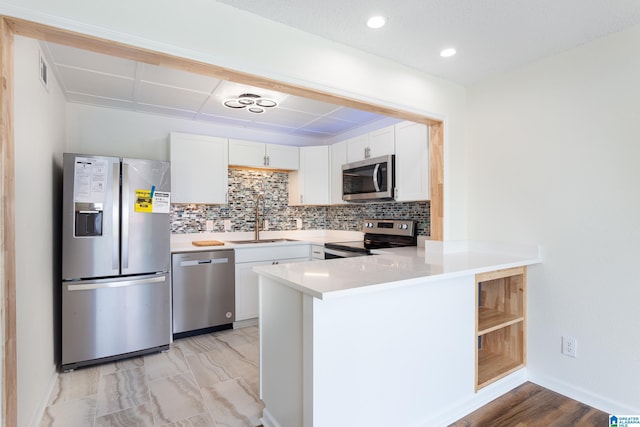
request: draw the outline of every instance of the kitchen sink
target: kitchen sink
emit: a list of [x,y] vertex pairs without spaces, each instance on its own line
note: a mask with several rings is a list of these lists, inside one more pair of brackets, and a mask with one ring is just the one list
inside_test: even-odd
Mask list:
[[228,241],[229,243],[238,244],[246,244],[267,243],[276,243],[280,242],[297,241],[296,239],[277,238],[279,239],[272,239],[246,240]]

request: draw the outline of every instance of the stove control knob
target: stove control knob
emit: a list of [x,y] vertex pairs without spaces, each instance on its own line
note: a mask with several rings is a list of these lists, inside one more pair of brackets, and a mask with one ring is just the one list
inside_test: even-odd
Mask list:
[[399,223],[398,228],[404,230],[408,229],[408,225],[405,223],[401,224],[400,225]]
[[368,228],[373,228],[373,223],[369,222],[364,225]]

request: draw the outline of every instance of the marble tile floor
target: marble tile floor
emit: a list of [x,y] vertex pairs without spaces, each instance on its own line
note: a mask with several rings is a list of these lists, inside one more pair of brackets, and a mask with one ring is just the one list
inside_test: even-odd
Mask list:
[[60,374],[41,422],[40,426],[89,427],[149,426],[194,427],[255,427],[260,425],[263,405],[259,398],[258,328],[254,326],[175,340],[168,351],[91,367],[82,368],[72,372]]

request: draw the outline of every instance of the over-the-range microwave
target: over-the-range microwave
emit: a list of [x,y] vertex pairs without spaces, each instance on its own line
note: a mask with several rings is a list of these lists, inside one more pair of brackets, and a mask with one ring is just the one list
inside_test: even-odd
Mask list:
[[385,201],[394,200],[395,175],[394,171],[395,167],[395,155],[387,155],[346,164],[342,166],[342,174],[343,200],[350,202],[364,202]]

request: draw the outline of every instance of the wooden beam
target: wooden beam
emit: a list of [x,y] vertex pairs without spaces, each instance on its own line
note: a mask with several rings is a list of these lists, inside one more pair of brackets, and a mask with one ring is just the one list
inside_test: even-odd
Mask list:
[[1,76],[0,101],[2,110],[0,119],[0,246],[2,254],[0,258],[1,299],[3,344],[2,345],[3,358],[2,373],[3,384],[2,391],[2,426],[17,426],[17,366],[16,343],[16,276],[15,253],[15,192],[13,114],[13,35],[12,31],[4,20],[0,19],[0,72]]
[[15,34],[123,58],[146,63],[209,76],[221,79],[277,91],[320,101],[371,112],[377,114],[430,125],[440,123],[439,121],[422,115],[371,104],[354,99],[292,84],[277,81],[211,64],[120,43],[32,22],[10,17],[5,17]]
[[430,178],[429,176],[430,194],[430,226],[431,232],[430,236],[432,240],[444,240],[444,163],[444,141],[443,124],[440,122],[430,126],[429,149],[429,160],[430,164],[429,168]]

